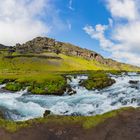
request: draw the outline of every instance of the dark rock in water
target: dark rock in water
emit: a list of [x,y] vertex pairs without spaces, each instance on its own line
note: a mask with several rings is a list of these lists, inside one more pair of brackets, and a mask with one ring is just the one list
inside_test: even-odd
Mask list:
[[128,101],[126,100],[125,100],[120,103],[123,105],[127,105]]
[[52,112],[50,110],[46,110],[43,115],[43,117],[45,117],[49,116]]
[[82,84],[84,80],[80,80],[79,83],[80,84]]
[[133,80],[130,80],[129,83],[132,84],[138,84],[139,83],[138,79],[137,81]]
[[62,113],[65,114],[66,114],[70,111],[66,111],[64,112]]
[[76,91],[72,90],[74,91],[72,91],[67,94],[72,95],[76,94]]
[[119,101],[115,101],[111,103],[111,106],[115,106],[118,102]]
[[132,98],[131,101],[131,103],[133,103],[137,101],[137,99],[136,98]]
[[81,113],[77,112],[75,112],[70,115],[72,116],[82,116]]
[[128,82],[132,85],[129,87],[133,88],[138,89],[140,88],[138,83],[140,82],[137,80],[131,80]]
[[69,86],[67,88],[67,92],[69,95],[73,95],[76,94],[76,91],[74,90]]
[[139,85],[133,84],[129,87],[133,88],[138,89],[136,90],[140,89]]

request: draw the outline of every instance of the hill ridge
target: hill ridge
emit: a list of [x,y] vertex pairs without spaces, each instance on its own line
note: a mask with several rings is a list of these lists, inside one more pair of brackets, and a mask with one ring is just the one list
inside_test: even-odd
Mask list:
[[[63,54],[69,56],[74,56],[86,59],[87,60],[91,60],[96,61],[103,65],[110,67],[114,67],[114,69],[122,70],[122,66],[127,67],[135,68],[139,69],[139,67],[128,64],[122,63],[109,58],[109,59],[104,58],[103,56],[96,52],[95,51],[84,48],[82,48],[78,46],[74,45],[70,43],[60,42],[62,41],[57,41],[54,39],[47,37],[37,37],[33,39],[22,44],[17,43],[15,46],[11,47],[9,47],[9,52],[11,52],[13,53],[14,51],[21,55],[26,54],[40,54],[45,52],[50,53]],[[7,50],[7,45],[6,48]],[[2,48],[3,50],[3,47]]]

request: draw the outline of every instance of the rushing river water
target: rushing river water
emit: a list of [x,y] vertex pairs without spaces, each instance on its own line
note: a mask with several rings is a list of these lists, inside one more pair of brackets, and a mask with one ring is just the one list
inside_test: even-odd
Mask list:
[[[130,85],[129,80],[140,80],[140,75],[133,73],[126,74],[128,75],[114,76],[112,75],[111,77],[116,80],[116,83],[110,87],[104,89],[99,91],[97,90],[89,91],[84,88],[85,87],[78,86],[82,79],[83,80],[87,79],[87,76],[82,75],[76,76],[70,76],[71,80],[67,80],[69,84],[77,94],[70,96],[66,93],[65,92],[63,96],[50,96],[34,95],[28,94],[26,90],[14,93],[6,92],[2,90],[0,90],[0,105],[0,109],[4,110],[7,119],[11,119],[17,121],[23,120],[27,120],[29,119],[43,116],[44,111],[47,110],[51,110],[52,114],[63,115],[78,115],[89,116],[93,115],[100,114],[116,109],[123,107],[130,106],[131,106],[135,107],[140,106],[140,83],[135,84],[131,84]],[[1,89],[1,88],[6,85],[1,85],[0,88]]]

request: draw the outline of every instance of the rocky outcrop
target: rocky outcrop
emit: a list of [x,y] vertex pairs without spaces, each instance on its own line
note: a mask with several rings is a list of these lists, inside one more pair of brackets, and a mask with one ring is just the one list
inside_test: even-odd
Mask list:
[[24,44],[20,45],[22,44],[16,44],[15,49],[16,47],[16,51],[22,54],[29,53],[39,53],[43,52],[47,50],[48,51],[55,45],[55,41],[56,40],[45,37],[43,38],[44,37],[38,37],[34,39],[30,41],[29,41]]
[[57,41],[54,40],[56,39],[53,39],[45,37],[38,37],[36,38],[21,45],[22,44],[16,44],[16,46],[15,47],[17,52],[22,54],[31,53],[35,53],[50,52],[61,53],[66,55],[82,57],[86,59],[92,60],[96,60],[100,62],[104,63],[104,58],[100,55],[96,53],[96,52],[81,48],[77,46],[73,45],[69,43],[65,43]]
[[[99,54],[93,51],[87,49],[81,48],[72,44],[68,43],[61,42],[51,38],[45,37],[36,37],[38,38],[34,38],[34,39],[23,44],[15,44],[17,45],[12,48],[14,49],[10,49],[9,54],[13,53],[15,51],[21,54],[38,53],[36,54],[47,52],[52,52],[58,54],[60,53],[63,54],[70,56],[74,56],[81,57],[88,60],[95,60],[101,64],[108,67],[109,66],[110,66],[115,69],[120,70],[122,70],[122,67],[133,67],[135,66],[128,65],[121,63],[118,62],[111,59],[106,59]],[[138,68],[138,69],[140,68],[136,67],[134,68]]]

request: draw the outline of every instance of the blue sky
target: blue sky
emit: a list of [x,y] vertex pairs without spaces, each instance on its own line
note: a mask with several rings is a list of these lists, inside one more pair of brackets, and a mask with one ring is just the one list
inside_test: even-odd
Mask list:
[[23,43],[34,38],[38,36],[48,36],[60,41],[69,42],[79,46],[93,50],[99,53],[105,57],[113,58],[115,60],[140,66],[140,4],[140,0],[0,0],[0,44],[10,45],[14,45],[17,43]]
[[70,9],[69,6],[69,0],[54,0],[56,1],[55,3],[56,7],[60,10],[59,15],[61,19],[71,26],[71,29],[64,30],[57,32],[50,33],[49,36],[57,39],[58,40],[64,41],[66,42],[70,42],[74,44],[78,45],[84,48],[92,49],[106,57],[109,57],[109,53],[108,52],[103,50],[99,45],[98,41],[96,40],[91,39],[84,31],[83,29],[85,25],[95,25],[100,23],[104,24],[108,24],[108,18],[110,17],[110,13],[107,10],[103,2],[104,1],[98,0],[77,0],[73,0],[71,5],[73,9]]

